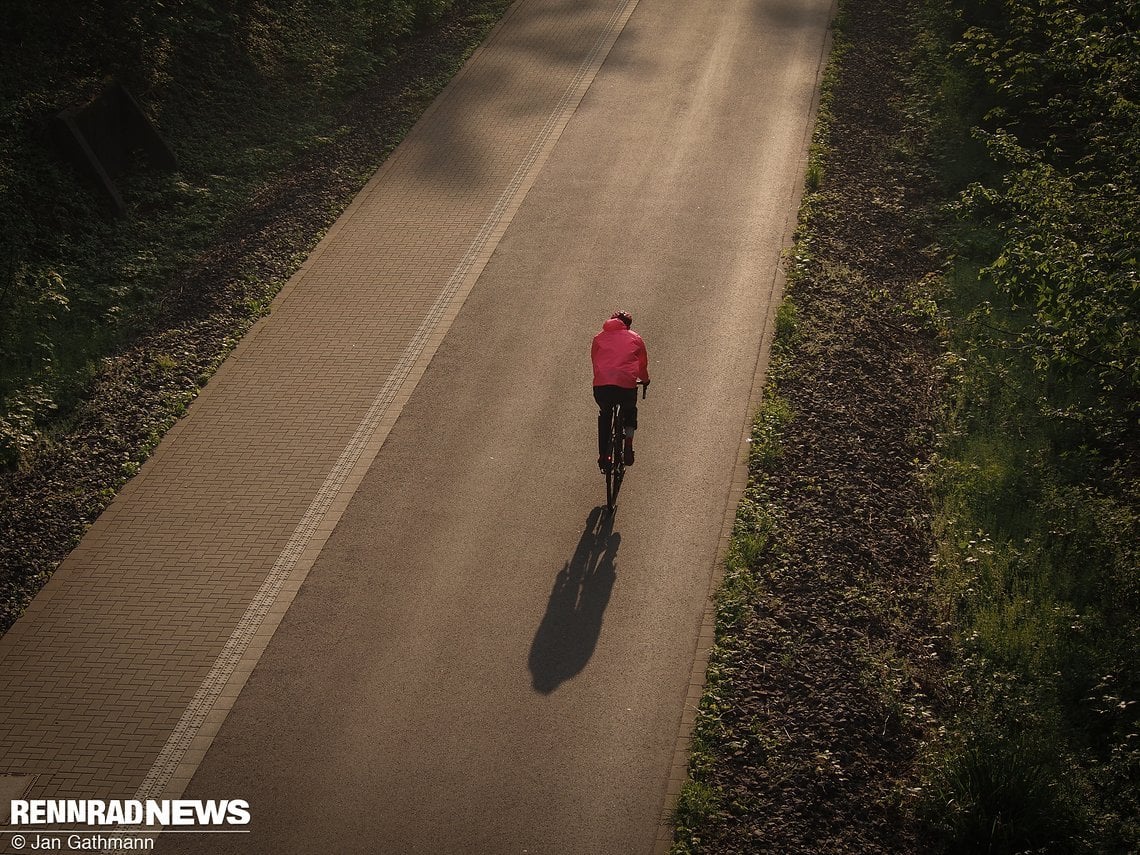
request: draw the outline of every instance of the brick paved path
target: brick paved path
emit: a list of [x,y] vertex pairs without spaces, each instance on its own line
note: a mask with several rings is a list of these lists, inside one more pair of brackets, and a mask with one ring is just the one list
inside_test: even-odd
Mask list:
[[181,792],[248,675],[536,174],[636,4],[636,0],[582,0],[570,10],[522,0],[458,76],[341,218],[195,402],[0,643],[0,772],[25,777],[2,779],[5,796],[26,790],[29,797],[171,797]]

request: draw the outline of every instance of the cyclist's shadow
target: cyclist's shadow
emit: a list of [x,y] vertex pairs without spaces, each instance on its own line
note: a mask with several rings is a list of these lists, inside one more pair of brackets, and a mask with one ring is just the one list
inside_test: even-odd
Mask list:
[[585,530],[573,555],[557,575],[544,617],[537,630],[531,647],[528,662],[534,690],[548,695],[583,669],[593,654],[616,577],[614,560],[622,537],[613,531],[613,516],[602,507],[593,509],[587,519]]

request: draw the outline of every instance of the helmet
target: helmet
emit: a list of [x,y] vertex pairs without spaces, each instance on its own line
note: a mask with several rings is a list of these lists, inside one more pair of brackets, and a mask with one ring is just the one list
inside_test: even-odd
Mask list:
[[633,321],[633,317],[629,312],[623,311],[618,311],[611,314],[611,319],[620,319],[625,325],[627,329],[631,327]]

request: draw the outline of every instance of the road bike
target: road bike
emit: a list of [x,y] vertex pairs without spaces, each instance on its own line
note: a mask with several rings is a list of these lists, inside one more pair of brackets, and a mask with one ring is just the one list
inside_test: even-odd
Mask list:
[[[606,506],[610,514],[614,512],[618,495],[625,474],[625,409],[620,403],[610,408],[610,417],[608,451],[609,465],[606,469]],[[641,384],[642,398],[646,396],[646,384]]]

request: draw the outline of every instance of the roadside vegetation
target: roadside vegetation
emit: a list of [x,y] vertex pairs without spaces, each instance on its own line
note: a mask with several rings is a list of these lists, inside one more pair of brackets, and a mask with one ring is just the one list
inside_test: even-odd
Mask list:
[[1140,843],[1140,568],[1137,552],[1137,418],[1140,414],[1140,180],[1140,8],[1117,3],[1007,1],[936,6],[930,11],[919,69],[934,98],[929,116],[939,171],[952,191],[966,185],[953,205],[952,261],[939,289],[954,377],[939,446],[927,475],[936,504],[938,607],[954,631],[953,694],[968,701],[947,710],[945,736],[929,746],[921,816],[959,851],[1135,852]]
[[[1135,252],[1140,241],[1140,50],[1134,3],[998,0],[843,0],[784,303],[781,307],[766,399],[753,431],[752,473],[718,595],[717,639],[693,739],[690,775],[675,811],[675,852],[1136,852],[1140,839],[1140,573],[1137,560],[1136,481],[1140,308]],[[906,541],[907,528],[884,497],[920,487],[896,508],[924,532],[914,550],[882,551],[881,530]],[[866,395],[863,384],[884,383],[910,372],[906,395]],[[884,431],[905,462],[905,473],[882,466]],[[850,370],[869,347],[880,359],[864,373]],[[844,341],[852,326],[877,343]]]
[[[12,0],[0,19],[0,215],[5,227],[0,237],[0,631],[7,629],[124,481],[130,476],[325,231],[507,8],[507,0],[329,0],[153,3],[130,0],[78,3]],[[111,76],[126,84],[176,153],[179,169],[167,174],[139,161],[119,182],[129,214],[117,220],[50,148],[48,121],[57,110],[91,99]]]

